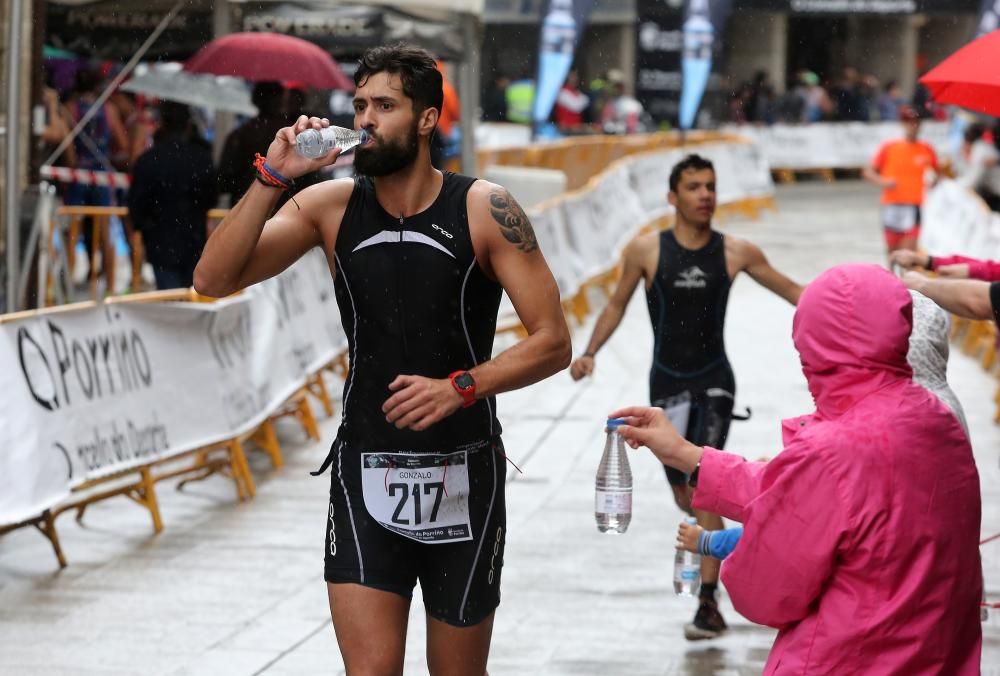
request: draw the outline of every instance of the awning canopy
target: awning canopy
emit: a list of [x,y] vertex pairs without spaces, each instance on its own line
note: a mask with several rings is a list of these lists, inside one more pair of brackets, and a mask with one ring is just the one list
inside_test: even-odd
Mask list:
[[424,47],[440,58],[455,59],[462,54],[463,44],[455,23],[446,19],[439,21],[424,16],[401,11],[386,6],[339,5],[311,2],[255,3],[246,6],[234,27],[242,31],[263,31],[287,34],[313,42],[336,56],[354,55],[371,46],[403,41]]
[[[427,48],[443,59],[455,59],[462,55],[464,47],[454,11],[477,16],[483,11],[483,0],[400,0],[380,4],[342,2],[335,0],[260,1],[246,2],[235,0],[230,3],[233,7],[233,29],[237,31],[267,31],[288,34],[314,42],[336,56],[350,56],[374,45],[405,41]],[[131,56],[174,4],[175,0],[48,0],[46,44],[78,54],[99,58],[123,60]],[[146,59],[184,60],[213,38],[213,0],[190,0],[147,54]]]

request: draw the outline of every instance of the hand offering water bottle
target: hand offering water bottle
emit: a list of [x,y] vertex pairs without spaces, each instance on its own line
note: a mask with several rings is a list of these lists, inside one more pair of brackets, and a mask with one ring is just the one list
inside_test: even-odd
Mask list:
[[369,134],[364,130],[354,130],[334,126],[330,126],[319,130],[315,129],[307,129],[296,136],[296,150],[299,155],[311,159],[318,159],[327,155],[332,149],[339,148],[343,153],[357,145],[367,142]]
[[[700,554],[689,552],[678,547],[675,556],[674,581],[674,590],[677,595],[691,597],[697,595],[700,585]],[[696,525],[696,519],[690,517],[686,519],[688,524]]]
[[595,514],[598,530],[603,533],[616,534],[625,533],[631,520],[632,502],[632,475],[623,439],[617,432],[617,428],[625,422],[621,419],[609,419],[605,430],[607,435],[603,454],[596,477]]

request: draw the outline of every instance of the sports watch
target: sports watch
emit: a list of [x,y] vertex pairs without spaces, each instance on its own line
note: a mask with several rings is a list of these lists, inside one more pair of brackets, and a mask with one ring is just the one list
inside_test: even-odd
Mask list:
[[463,408],[468,408],[475,404],[476,384],[472,375],[467,371],[455,371],[448,376],[454,388],[461,395],[463,402]]

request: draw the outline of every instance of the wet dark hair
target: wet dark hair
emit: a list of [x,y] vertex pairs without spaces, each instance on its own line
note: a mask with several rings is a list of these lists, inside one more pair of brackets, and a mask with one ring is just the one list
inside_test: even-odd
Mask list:
[[74,81],[73,92],[77,94],[93,93],[97,91],[101,84],[103,79],[101,75],[98,71],[91,69],[82,69],[75,74]]
[[963,134],[964,140],[969,143],[973,143],[981,138],[986,133],[986,126],[980,123],[976,122],[970,124],[965,130]]
[[162,129],[168,132],[182,132],[187,130],[191,120],[191,114],[188,106],[180,103],[164,100],[159,107],[159,112]]
[[676,192],[680,182],[681,177],[684,171],[693,170],[697,171],[706,170],[712,170],[714,173],[714,166],[711,161],[697,154],[690,154],[674,166],[671,171],[669,179],[669,187],[671,192]]
[[443,105],[443,96],[442,75],[437,69],[435,60],[431,54],[425,50],[402,43],[392,45],[373,47],[364,53],[354,74],[354,82],[357,87],[362,86],[370,76],[383,72],[397,75],[401,82],[403,93],[413,101],[413,109],[417,114],[428,108],[434,108],[440,111]]
[[283,101],[284,89],[280,82],[270,81],[262,81],[255,84],[252,91],[251,98],[254,105],[258,107],[260,117],[280,115]]

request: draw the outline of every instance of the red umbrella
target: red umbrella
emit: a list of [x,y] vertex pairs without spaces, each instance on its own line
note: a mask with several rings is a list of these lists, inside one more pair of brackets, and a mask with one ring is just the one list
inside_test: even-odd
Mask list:
[[995,30],[964,46],[922,77],[920,81],[929,88],[935,101],[950,104],[1000,117],[1000,70],[997,66],[1000,61],[1000,30]]
[[185,63],[184,70],[188,72],[235,76],[254,81],[283,81],[293,79],[315,88],[352,90],[353,84],[327,52],[318,46],[300,38],[275,33],[257,32],[244,32],[223,36],[208,43]]

